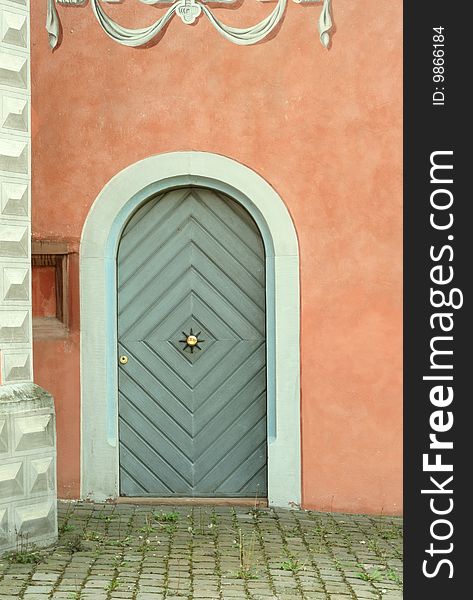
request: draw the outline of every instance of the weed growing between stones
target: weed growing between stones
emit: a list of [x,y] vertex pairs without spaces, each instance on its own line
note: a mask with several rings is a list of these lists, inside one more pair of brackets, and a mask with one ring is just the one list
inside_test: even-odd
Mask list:
[[281,563],[280,567],[282,570],[289,571],[295,573],[299,571],[304,568],[304,566],[299,560],[292,557],[289,558],[289,559]]
[[153,512],[153,519],[161,523],[167,522],[176,523],[179,519],[180,513],[176,511],[172,511],[166,512],[161,511],[159,512]]
[[[266,509],[197,507],[192,509],[177,507],[115,507],[112,512],[109,506],[75,503],[72,512],[65,504],[60,512],[60,543],[49,549],[25,548],[38,553],[39,563],[14,565],[5,559],[0,566],[0,596],[21,599],[29,597],[31,586],[49,585],[48,597],[81,600],[95,595],[102,600],[122,598],[133,600],[154,596],[187,600],[202,598],[221,600],[233,598],[253,599],[290,597],[296,599],[343,597],[352,600],[387,596],[394,600],[402,597],[402,539],[401,520],[396,518]],[[161,510],[180,515],[177,520]],[[1,577],[7,572],[15,577]]]
[[83,550],[84,550],[84,546],[83,541],[80,535],[76,535],[71,539],[66,541],[65,544],[65,548],[71,553],[79,552]]
[[145,534],[148,535],[151,533],[153,533],[154,529],[152,525],[147,524],[139,529],[140,532]]
[[398,585],[402,587],[402,583],[403,583],[399,573],[396,570],[392,569],[387,569],[386,572],[386,578],[394,582]]
[[85,531],[83,538],[83,540],[88,541],[93,541],[101,543],[104,541],[104,536],[96,533],[93,531],[87,530],[89,531]]
[[114,578],[105,588],[106,591],[111,592],[116,591],[118,590],[120,586],[120,582],[118,579]]
[[[292,552],[289,545],[285,534],[285,530],[276,512],[275,517],[275,523],[278,531],[281,537],[282,545],[283,550],[286,556],[286,563],[291,567],[296,567],[300,564],[298,559]],[[299,574],[300,569],[295,569],[291,568],[292,573],[296,584],[297,589],[302,598],[304,596],[303,588]],[[294,511],[291,511],[293,515],[294,515]],[[296,524],[297,526],[297,519]]]
[[254,561],[256,538],[256,532],[252,532],[249,540],[246,539],[245,535],[239,527],[238,532],[239,560],[239,568],[236,574],[237,577],[244,580],[257,579],[258,575],[254,565]]
[[395,540],[403,538],[403,532],[401,527],[397,528],[398,527],[387,527],[379,529],[379,534],[382,539],[387,540]]
[[66,522],[64,522],[60,528],[58,530],[58,534],[61,535],[62,535],[67,532],[73,531],[75,528],[75,526]]
[[101,513],[101,514],[97,516],[97,519],[104,521],[108,523],[109,523],[117,518],[113,515],[109,515]]
[[28,535],[16,532],[16,548],[4,554],[3,558],[11,563],[24,564],[34,564],[40,562],[42,558],[42,555],[35,545],[29,542]]
[[369,571],[365,571],[357,573],[356,577],[364,581],[375,582],[379,582],[383,580],[383,575],[379,570],[375,569],[376,570]]
[[132,542],[131,537],[129,536],[124,537],[126,538],[114,540],[109,540],[107,541],[107,545],[124,548],[130,546]]

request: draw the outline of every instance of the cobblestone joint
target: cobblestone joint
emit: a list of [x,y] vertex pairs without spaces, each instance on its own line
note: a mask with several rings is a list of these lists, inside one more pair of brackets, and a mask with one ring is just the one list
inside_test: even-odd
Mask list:
[[337,514],[298,510],[205,506],[138,506],[122,504],[96,504],[85,502],[60,502],[58,506],[59,520],[59,542],[50,548],[39,550],[39,562],[25,563],[12,562],[4,556],[0,561],[0,599],[49,600],[110,600],[118,598],[132,600],[354,600],[402,600],[402,519],[397,517]]

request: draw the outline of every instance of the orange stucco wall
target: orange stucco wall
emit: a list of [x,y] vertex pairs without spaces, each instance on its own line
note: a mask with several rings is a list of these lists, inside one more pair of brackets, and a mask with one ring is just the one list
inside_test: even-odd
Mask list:
[[56,317],[56,283],[55,266],[40,266],[35,268],[32,280],[32,296],[33,300],[32,311],[33,317]]
[[[44,29],[46,2],[32,2],[33,235],[38,238],[78,241],[89,209],[104,184],[121,169],[149,155],[178,150],[201,150],[226,155],[251,167],[272,184],[287,204],[299,235],[301,262],[302,318],[301,322],[303,503],[306,508],[393,513],[401,512],[402,482],[402,366],[401,359],[402,261],[401,165],[402,155],[402,57],[401,4],[392,2],[334,0],[335,35],[329,52],[320,45],[316,29],[321,5],[301,6],[289,3],[284,22],[272,39],[252,47],[239,47],[223,39],[203,17],[191,28],[175,18],[157,44],[146,49],[126,49],[107,38],[93,17],[91,8],[59,8],[64,34],[61,47],[51,54]],[[58,414],[59,489],[62,496],[77,496],[79,476],[79,369],[78,304],[73,302],[74,316],[69,337],[35,341],[35,381],[54,393]],[[123,25],[142,26],[151,22],[163,10],[127,0],[122,5],[104,5]],[[229,23],[242,26],[258,21],[275,6],[246,0],[238,10],[215,9]],[[72,295],[78,286],[78,271],[71,272]]]

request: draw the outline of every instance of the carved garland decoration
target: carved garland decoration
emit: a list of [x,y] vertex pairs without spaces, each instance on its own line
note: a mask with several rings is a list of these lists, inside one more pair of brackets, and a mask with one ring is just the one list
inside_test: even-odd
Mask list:
[[[203,2],[210,1],[216,3],[229,4],[236,0],[139,0],[143,3],[150,5],[172,3],[169,9],[154,23],[147,27],[136,29],[127,28],[120,25],[108,16],[101,5],[101,0],[89,0],[93,11],[101,27],[110,38],[124,46],[137,47],[145,45],[155,38],[164,28],[176,13],[185,24],[192,24],[203,12],[215,28],[224,38],[238,45],[249,45],[258,43],[269,35],[280,22],[285,12],[287,0],[277,0],[276,6],[268,16],[258,23],[252,26],[244,28],[238,28],[227,25],[218,19]],[[304,3],[323,2],[322,10],[319,20],[319,34],[322,45],[327,48],[330,41],[330,31],[332,27],[331,10],[331,0],[293,0],[297,3]],[[48,4],[46,29],[48,33],[50,46],[53,50],[58,44],[61,26],[54,0],[47,0]],[[56,0],[61,5],[84,5],[86,0]]]

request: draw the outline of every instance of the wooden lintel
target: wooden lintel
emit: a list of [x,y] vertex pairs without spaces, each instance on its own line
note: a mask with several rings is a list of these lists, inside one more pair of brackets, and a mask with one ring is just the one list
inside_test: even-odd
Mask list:
[[32,254],[59,254],[63,255],[70,254],[75,254],[79,253],[80,243],[79,239],[74,238],[62,239],[46,239],[32,238],[31,242],[32,246]]

